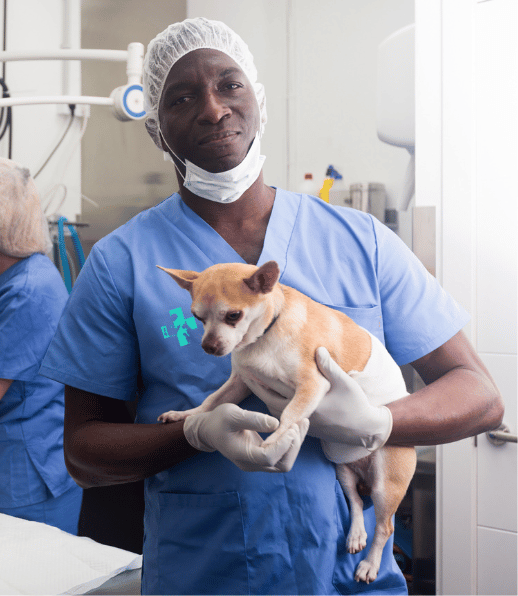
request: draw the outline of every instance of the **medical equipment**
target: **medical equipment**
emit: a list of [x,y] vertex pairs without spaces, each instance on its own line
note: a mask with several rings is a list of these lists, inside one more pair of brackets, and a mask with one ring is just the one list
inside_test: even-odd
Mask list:
[[6,51],[0,52],[0,62],[38,60],[101,60],[127,62],[126,72],[128,79],[127,84],[114,89],[109,97],[74,96],[68,95],[25,97],[9,97],[0,99],[0,108],[22,105],[50,104],[87,105],[103,105],[112,107],[115,117],[121,121],[140,120],[146,116],[143,105],[143,93],[141,81],[144,50],[143,44],[135,42],[129,44],[127,50],[67,49],[48,51]]
[[[135,42],[129,44],[127,51],[87,49],[63,49],[48,51],[0,51],[0,62],[21,61],[44,60],[102,60],[126,62],[127,84],[115,88],[109,97],[98,97],[67,95],[61,95],[26,97],[10,97],[4,86],[4,96],[0,101],[0,109],[9,108],[8,121],[10,123],[10,108],[18,105],[63,104],[68,105],[70,112],[70,122],[56,146],[33,177],[36,178],[45,167],[60,145],[69,131],[76,115],[76,105],[103,105],[111,107],[116,118],[121,121],[140,120],[146,116],[143,107],[143,93],[141,81],[144,52],[144,45]],[[59,216],[55,221],[48,221],[52,231],[53,249],[53,260],[62,273],[67,290],[71,292],[72,284],[84,263],[84,256],[80,241],[74,225],[65,218]],[[65,244],[65,236],[71,236],[76,256],[75,261],[70,257]],[[85,116],[80,136],[82,138],[87,120]],[[63,185],[57,184],[51,190],[53,191]],[[45,212],[51,202],[49,198]]]
[[351,206],[358,210],[370,213],[383,223],[386,221],[386,193],[385,186],[380,183],[365,182],[363,183],[355,183],[350,185]]
[[75,250],[78,266],[78,270],[74,272],[74,279],[76,278],[80,270],[85,263],[85,259],[81,243],[75,227],[76,224],[68,223],[66,217],[61,216],[57,223],[58,230],[57,239],[59,254],[59,260],[54,250],[54,259],[56,266],[61,269],[65,285],[70,294],[72,290],[72,277],[70,269],[70,261],[67,252],[65,242],[65,231],[64,226],[67,225]]

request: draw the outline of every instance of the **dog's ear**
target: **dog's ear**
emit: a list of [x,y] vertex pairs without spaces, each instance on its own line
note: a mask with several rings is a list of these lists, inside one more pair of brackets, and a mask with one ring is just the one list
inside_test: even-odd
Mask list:
[[244,283],[255,293],[268,293],[272,291],[280,276],[280,270],[276,261],[268,261],[256,270],[252,276],[244,280]]
[[181,270],[163,268],[163,267],[157,265],[158,268],[166,272],[177,282],[179,286],[191,292],[193,282],[198,278],[199,274],[198,272]]

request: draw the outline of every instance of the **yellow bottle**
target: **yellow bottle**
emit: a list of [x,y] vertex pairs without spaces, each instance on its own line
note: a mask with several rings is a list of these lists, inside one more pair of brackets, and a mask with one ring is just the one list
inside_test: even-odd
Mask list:
[[321,189],[319,192],[319,198],[320,198],[326,202],[329,203],[329,192],[334,183],[334,178],[325,178]]

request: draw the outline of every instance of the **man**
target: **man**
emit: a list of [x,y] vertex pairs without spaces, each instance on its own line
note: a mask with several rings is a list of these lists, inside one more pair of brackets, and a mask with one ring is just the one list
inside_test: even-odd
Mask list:
[[[259,144],[266,117],[263,87],[257,83],[252,57],[243,41],[223,24],[195,18],[171,26],[148,45],[144,77],[148,132],[176,169],[181,191],[136,217],[95,246],[77,282],[41,372],[66,383],[65,451],[70,472],[81,486],[106,485],[146,479],[145,537],[142,593],[255,594],[407,593],[405,582],[391,554],[392,541],[387,542],[378,579],[371,585],[354,583],[354,569],[363,555],[349,555],[344,548],[350,513],[331,464],[324,457],[318,437],[325,438],[326,420],[340,421],[346,437],[364,440],[377,413],[360,394],[353,413],[347,410],[350,379],[334,369],[332,361],[320,365],[332,385],[329,410],[311,421],[311,438],[304,423],[286,432],[276,444],[263,448],[260,432],[271,432],[277,425],[262,402],[252,395],[238,407],[228,404],[180,423],[156,424],[157,416],[170,409],[183,410],[197,405],[229,377],[230,359],[207,356],[199,346],[203,328],[190,314],[190,297],[154,265],[199,271],[217,262],[245,262],[258,264],[274,258],[281,267],[281,281],[347,314],[384,342],[398,363],[411,362],[428,385],[419,392],[390,404],[391,418],[381,430],[389,444],[428,445],[460,439],[499,425],[503,409],[497,389],[461,330],[468,316],[436,283],[399,239],[371,216],[349,209],[331,207],[319,200],[264,185]],[[138,382],[141,386],[136,425],[121,425],[122,400],[133,399]],[[368,535],[372,538],[375,517],[368,498],[365,512]],[[275,396],[264,396],[275,412]]]

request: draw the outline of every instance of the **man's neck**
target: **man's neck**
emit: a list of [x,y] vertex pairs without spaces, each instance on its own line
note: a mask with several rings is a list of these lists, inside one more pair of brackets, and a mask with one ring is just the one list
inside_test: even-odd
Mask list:
[[13,265],[19,261],[22,259],[20,258],[12,257],[5,255],[2,253],[0,253],[0,275],[3,273]]
[[275,190],[264,184],[262,172],[252,185],[239,199],[232,203],[223,204],[199,197],[183,187],[179,176],[180,194],[184,203],[212,227],[216,227],[221,224],[228,225],[234,223],[238,225],[244,221],[268,217],[273,207],[275,195]]
[[255,183],[234,203],[222,204],[198,197],[183,187],[180,187],[180,193],[184,202],[216,231],[248,263],[256,264],[261,254],[268,224],[275,198],[275,190],[264,184],[262,172]]

